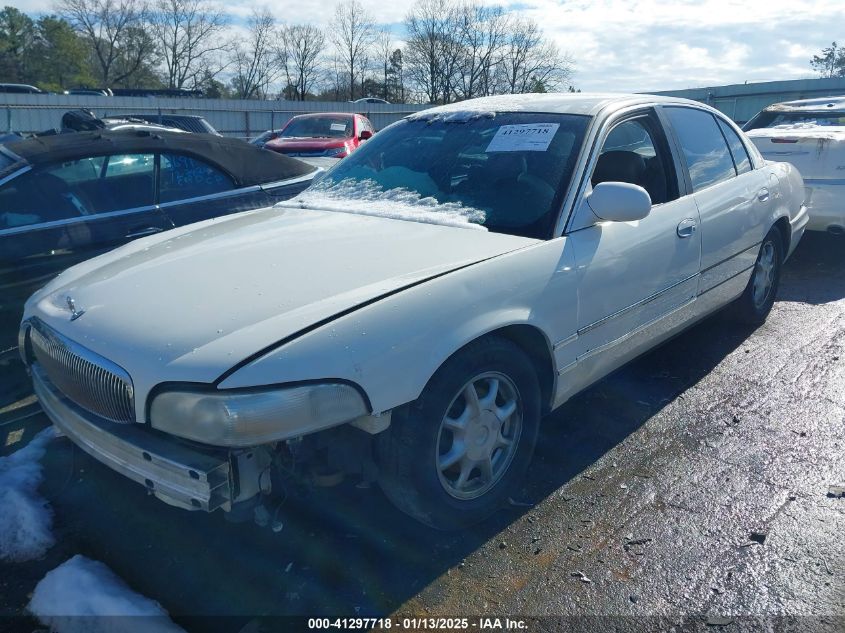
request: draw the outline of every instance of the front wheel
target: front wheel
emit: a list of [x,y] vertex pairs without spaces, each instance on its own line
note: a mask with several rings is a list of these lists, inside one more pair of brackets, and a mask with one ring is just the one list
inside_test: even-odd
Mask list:
[[733,311],[735,316],[738,321],[752,325],[761,325],[766,319],[773,305],[779,285],[784,253],[783,241],[780,230],[773,226],[762,242],[750,279],[743,294],[734,302]]
[[534,365],[519,347],[507,339],[489,337],[472,344],[453,356],[434,375],[418,400],[395,412],[391,427],[379,437],[378,449],[381,486],[387,496],[399,509],[424,523],[439,529],[458,529],[485,519],[513,495],[528,466],[536,443],[540,418],[540,390]]

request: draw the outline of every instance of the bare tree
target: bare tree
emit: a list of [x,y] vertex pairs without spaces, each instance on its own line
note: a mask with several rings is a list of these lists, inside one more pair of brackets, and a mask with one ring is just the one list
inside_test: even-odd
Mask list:
[[405,58],[407,73],[429,103],[450,102],[452,95],[452,86],[461,51],[458,30],[458,18],[456,6],[448,0],[419,0],[406,17],[405,24],[407,35]]
[[103,87],[108,87],[126,80],[152,61],[156,52],[154,39],[149,36],[148,29],[149,7],[144,0],[61,0],[57,5],[58,11],[87,41],[93,50]]
[[375,42],[375,51],[379,64],[380,70],[382,70],[382,98],[386,100],[390,100],[390,81],[391,59],[394,52],[392,39],[390,31],[385,28],[381,28],[378,33]]
[[291,90],[297,100],[303,101],[315,83],[320,73],[320,57],[325,48],[325,36],[319,28],[313,25],[293,25],[283,29],[277,51],[277,59],[285,74],[286,84],[286,90]]
[[457,37],[463,49],[461,57],[458,96],[463,99],[489,95],[493,89],[492,80],[496,65],[500,62],[500,54],[506,43],[510,22],[501,6],[488,6],[476,2],[459,6],[457,23],[458,29]]
[[275,19],[269,11],[265,9],[254,11],[247,22],[247,34],[243,39],[237,40],[232,49],[230,62],[233,70],[232,85],[237,98],[246,99],[265,96],[270,84],[278,77],[278,69],[274,61],[275,46],[274,42],[276,23]]
[[182,88],[189,84],[193,89],[203,81],[216,76],[224,67],[222,55],[229,45],[225,37],[226,19],[224,14],[205,0],[155,0],[151,21],[152,32],[159,47],[166,73],[168,88]]
[[397,48],[390,56],[390,76],[392,80],[393,90],[393,98],[400,103],[406,103],[406,96],[403,53],[402,50]]
[[509,33],[502,57],[500,78],[502,85],[498,87],[498,92],[519,93],[553,90],[561,87],[572,74],[572,60],[562,53],[554,43],[546,40],[538,24],[534,20],[521,19],[515,21]]
[[355,84],[357,73],[362,75],[366,70],[370,49],[374,42],[375,36],[375,28],[373,19],[358,0],[346,0],[336,6],[335,14],[330,26],[330,37],[335,47],[338,59],[342,64],[349,80],[349,98],[355,100]]

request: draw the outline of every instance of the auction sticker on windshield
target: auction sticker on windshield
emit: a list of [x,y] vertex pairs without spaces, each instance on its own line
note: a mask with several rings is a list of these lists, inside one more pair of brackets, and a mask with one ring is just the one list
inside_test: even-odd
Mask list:
[[537,123],[535,124],[517,124],[501,126],[487,147],[486,152],[533,151],[546,151],[559,127],[559,123]]

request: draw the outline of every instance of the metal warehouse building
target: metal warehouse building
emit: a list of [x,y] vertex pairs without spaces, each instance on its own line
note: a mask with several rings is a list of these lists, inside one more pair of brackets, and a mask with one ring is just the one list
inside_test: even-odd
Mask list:
[[702,102],[718,109],[738,123],[743,124],[766,106],[780,102],[829,96],[845,95],[845,77],[834,78],[790,80],[729,85],[655,92],[653,94],[672,96],[686,98]]
[[[100,116],[117,116],[134,113],[179,113],[202,115],[224,135],[249,138],[269,129],[278,129],[293,115],[304,112],[327,111],[357,112],[368,115],[378,130],[412,112],[431,107],[427,105],[311,102],[221,100],[198,98],[136,97],[110,97],[71,95],[0,94],[0,131],[35,132],[59,126],[62,114],[71,109],[88,108]],[[740,84],[655,92],[653,94],[683,97],[703,102],[715,107],[741,124],[772,103],[800,99],[845,94],[845,78],[794,80]]]

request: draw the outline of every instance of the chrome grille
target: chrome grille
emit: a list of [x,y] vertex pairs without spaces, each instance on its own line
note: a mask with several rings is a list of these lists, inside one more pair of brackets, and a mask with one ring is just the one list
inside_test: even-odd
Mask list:
[[117,423],[130,423],[135,421],[133,388],[130,376],[119,366],[62,336],[39,321],[31,325],[30,340],[35,358],[55,387],[76,404],[97,415]]

